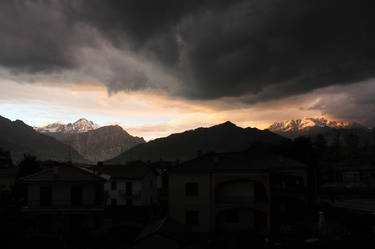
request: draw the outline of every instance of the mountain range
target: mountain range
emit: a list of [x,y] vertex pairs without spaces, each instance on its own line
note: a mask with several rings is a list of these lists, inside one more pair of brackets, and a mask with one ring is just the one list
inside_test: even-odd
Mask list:
[[89,161],[93,163],[108,160],[117,156],[138,144],[145,142],[144,138],[136,137],[130,135],[118,125],[100,127],[100,126],[84,118],[82,118],[73,123],[65,124],[58,122],[41,127],[34,127],[35,130],[43,134],[53,137],[59,141],[74,148],[78,152]]
[[100,126],[84,118],[82,118],[73,123],[64,124],[63,122],[59,121],[40,127],[34,127],[35,130],[41,133],[53,133],[68,134],[83,133],[92,130],[98,129]]
[[273,144],[280,144],[288,138],[293,139],[300,136],[307,136],[314,140],[319,135],[323,135],[329,145],[337,144],[344,145],[349,145],[353,143],[353,136],[359,144],[375,144],[375,129],[370,129],[355,122],[331,121],[324,118],[306,118],[294,120],[289,120],[273,123],[267,130],[261,130],[254,128],[241,128],[228,121],[208,128],[200,128],[170,135],[166,137],[153,140],[146,143],[143,138],[132,136],[117,125],[101,127],[93,122],[83,118],[73,123],[65,124],[58,122],[41,127],[31,127],[19,120],[13,121],[0,116],[0,148],[10,151],[13,159],[16,163],[22,160],[24,154],[31,154],[42,160],[71,161],[86,163],[94,163],[105,160],[107,164],[121,164],[133,160],[156,161],[164,160],[171,161],[183,161],[191,159],[202,153],[215,152],[232,152],[246,150],[252,144],[259,142]]
[[72,161],[84,163],[88,162],[76,151],[69,146],[58,141],[54,138],[37,132],[30,126],[19,120],[13,121],[0,116],[0,146],[2,149],[11,153],[12,160],[16,163],[20,162],[23,158],[24,154],[30,154],[35,156],[40,160]]
[[217,152],[233,152],[245,150],[252,144],[256,142],[260,142],[274,144],[279,144],[286,139],[267,130],[260,130],[256,128],[241,128],[228,121],[224,123],[207,128],[199,128],[171,135],[166,137],[153,140],[143,144],[138,145],[105,163],[110,164],[122,164],[133,160],[156,161],[164,160],[171,161],[184,161],[196,157],[198,153]]
[[284,137],[293,139],[301,136],[310,137],[313,141],[318,135],[322,135],[326,140],[328,145],[338,144],[343,145],[348,145],[353,137],[353,135],[358,137],[359,143],[366,144],[375,144],[374,135],[374,129],[370,129],[356,122],[346,121],[335,121],[329,120],[323,117],[313,118],[305,118],[293,120],[287,120],[273,123],[268,129],[269,130]]

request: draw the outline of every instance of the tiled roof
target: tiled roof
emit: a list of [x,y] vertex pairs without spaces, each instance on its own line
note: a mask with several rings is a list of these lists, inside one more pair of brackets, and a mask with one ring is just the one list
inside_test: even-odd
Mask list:
[[101,168],[97,167],[93,170],[100,171],[105,174],[111,176],[111,178],[132,179],[142,179],[148,174],[153,171],[152,169],[144,164],[138,163],[139,164],[123,165],[107,165],[101,166]]
[[62,166],[50,169],[44,170],[35,174],[23,177],[18,181],[25,182],[49,182],[54,181],[52,182],[59,181],[73,182],[92,181],[106,181],[103,177],[97,175],[85,169],[71,165]]
[[151,236],[157,235],[172,239],[176,241],[183,242],[188,240],[191,232],[188,226],[170,218],[165,218],[158,221],[154,224],[149,225],[144,228],[141,232],[136,239],[136,241],[139,241]]
[[217,153],[207,154],[183,163],[172,170],[175,171],[216,171],[239,170],[270,170],[298,168],[301,169],[308,167],[306,165],[291,159],[284,157],[280,155],[259,153],[246,153],[240,152],[238,153]]

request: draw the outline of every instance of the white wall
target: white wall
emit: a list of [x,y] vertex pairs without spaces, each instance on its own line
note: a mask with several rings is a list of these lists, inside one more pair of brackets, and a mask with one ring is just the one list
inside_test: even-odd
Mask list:
[[[119,179],[113,179],[113,178],[106,182],[104,186],[104,190],[108,193],[108,197],[106,201],[106,205],[111,205],[112,199],[117,199],[117,206],[122,206],[127,205],[127,201],[126,201],[128,197],[121,193],[126,193],[126,182],[132,182],[133,196],[132,206],[146,206],[155,204],[157,201],[157,186],[156,175],[152,172],[151,172],[141,180]],[[116,182],[117,188],[114,190],[111,189],[111,182]]]

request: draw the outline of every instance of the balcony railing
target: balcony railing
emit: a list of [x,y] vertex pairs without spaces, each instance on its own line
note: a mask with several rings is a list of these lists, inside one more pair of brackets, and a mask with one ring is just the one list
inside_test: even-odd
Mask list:
[[52,199],[50,203],[44,202],[44,203],[39,200],[28,200],[27,205],[27,206],[23,208],[35,209],[33,208],[42,209],[92,209],[103,208],[104,206],[104,200],[97,201],[95,200],[83,200],[80,202],[73,203],[71,200],[53,200]]

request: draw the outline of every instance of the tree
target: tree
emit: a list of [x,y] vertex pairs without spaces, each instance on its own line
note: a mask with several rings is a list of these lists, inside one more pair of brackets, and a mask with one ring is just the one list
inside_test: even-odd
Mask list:
[[314,144],[320,151],[324,151],[326,150],[327,142],[325,138],[322,134],[318,134],[315,140]]
[[39,162],[37,161],[35,156],[29,155],[24,155],[24,159],[18,164],[19,168],[18,177],[22,177],[36,173],[40,171],[41,169]]
[[310,138],[301,136],[302,137],[297,137],[293,142],[293,148],[294,158],[309,165],[313,165],[314,156],[314,152],[312,144]]

